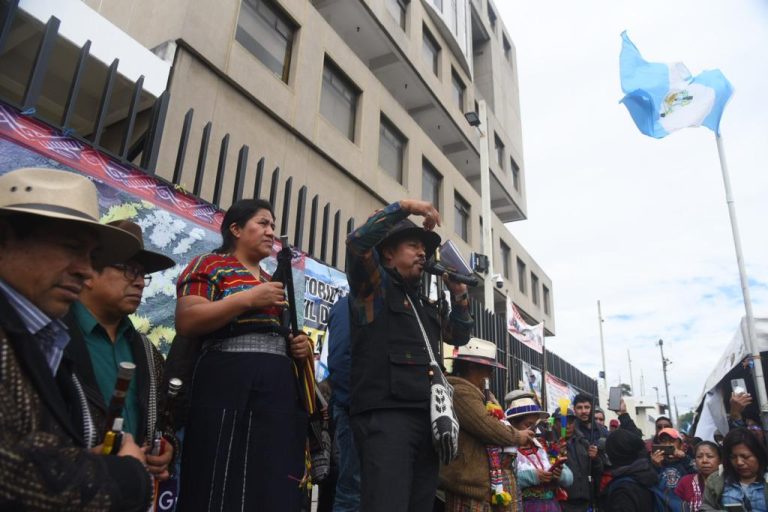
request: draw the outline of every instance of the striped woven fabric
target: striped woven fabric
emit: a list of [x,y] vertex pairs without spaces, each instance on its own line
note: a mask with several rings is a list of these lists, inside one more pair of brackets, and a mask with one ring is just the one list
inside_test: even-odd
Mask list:
[[[249,289],[269,280],[269,276],[262,270],[262,274],[258,279],[232,255],[204,254],[193,259],[179,276],[177,283],[177,297],[181,297],[190,295],[201,296],[213,302]],[[276,308],[265,308],[257,310],[253,310],[238,317],[226,327],[208,336],[214,338],[219,335],[226,337],[234,336],[251,332],[263,332],[276,331],[280,324],[279,319],[280,310]]]

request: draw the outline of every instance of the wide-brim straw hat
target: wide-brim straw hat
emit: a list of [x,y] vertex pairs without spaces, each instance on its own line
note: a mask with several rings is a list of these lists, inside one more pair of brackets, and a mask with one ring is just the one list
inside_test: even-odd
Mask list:
[[380,252],[382,247],[394,244],[401,240],[412,238],[418,239],[422,241],[425,247],[426,259],[429,259],[435,252],[441,241],[441,237],[433,231],[429,231],[417,225],[408,219],[404,219],[393,226],[384,238],[377,244],[376,248]]
[[538,415],[541,420],[547,419],[550,415],[546,412],[542,411],[541,407],[530,397],[521,397],[512,401],[505,412],[506,419],[511,419],[534,414]]
[[140,241],[130,233],[119,228],[99,223],[98,193],[96,187],[88,178],[72,172],[42,168],[20,168],[0,176],[0,215],[24,214],[54,219],[80,225],[90,230],[97,238],[99,246],[92,256],[94,266],[125,261],[142,247]]
[[489,341],[478,338],[471,338],[467,344],[459,347],[452,355],[445,359],[461,360],[471,362],[477,364],[499,368],[506,369],[504,365],[496,361],[497,348],[495,344]]
[[129,258],[130,260],[135,261],[141,264],[147,273],[151,273],[170,268],[176,265],[174,260],[163,254],[145,249],[144,245],[142,228],[136,223],[126,219],[111,222],[107,224],[116,227],[126,231],[130,233],[140,241],[140,247],[139,251]]

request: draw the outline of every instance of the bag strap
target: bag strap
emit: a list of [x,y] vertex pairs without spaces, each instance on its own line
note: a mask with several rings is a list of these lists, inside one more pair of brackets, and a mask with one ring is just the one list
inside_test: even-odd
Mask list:
[[429,341],[425,330],[417,310],[413,301],[409,295],[406,292],[405,295],[411,306],[413,310],[419,326],[424,341],[432,364],[437,364],[434,355],[431,345]]

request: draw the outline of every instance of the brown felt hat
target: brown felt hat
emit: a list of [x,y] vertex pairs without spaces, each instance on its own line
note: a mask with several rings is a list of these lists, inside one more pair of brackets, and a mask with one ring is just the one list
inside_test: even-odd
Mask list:
[[141,264],[147,273],[151,273],[173,267],[176,264],[174,260],[163,254],[144,249],[143,233],[141,227],[134,222],[126,219],[108,223],[109,226],[113,226],[131,234],[140,241],[140,249],[132,256],[128,258]]

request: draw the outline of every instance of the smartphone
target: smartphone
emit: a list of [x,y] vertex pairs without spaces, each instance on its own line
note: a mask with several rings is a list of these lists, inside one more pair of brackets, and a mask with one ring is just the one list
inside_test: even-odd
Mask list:
[[673,455],[675,450],[675,446],[671,445],[653,444],[652,449],[652,453],[657,451],[661,451],[665,453],[663,454],[668,457]]
[[745,380],[742,378],[735,379],[731,379],[731,385],[733,393],[738,395],[739,394],[746,393],[747,391]]
[[723,506],[724,510],[728,512],[745,512],[745,507],[741,504],[727,504]]
[[620,411],[621,393],[621,387],[611,387],[609,391],[608,409],[612,411]]

